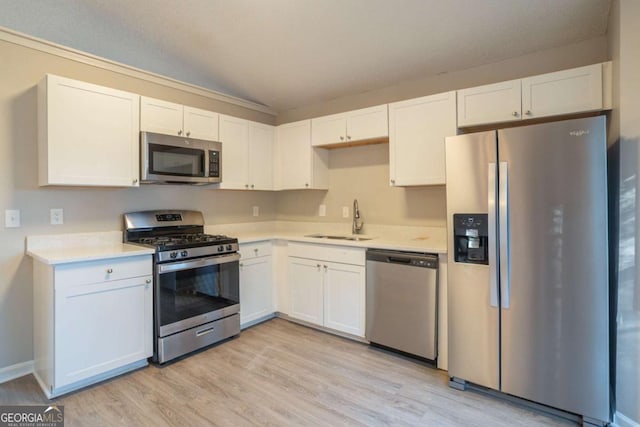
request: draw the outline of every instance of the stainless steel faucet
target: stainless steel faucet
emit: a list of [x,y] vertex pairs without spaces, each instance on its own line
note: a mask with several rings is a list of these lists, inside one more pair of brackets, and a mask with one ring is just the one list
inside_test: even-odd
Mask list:
[[358,220],[360,217],[360,213],[357,199],[354,199],[353,206],[353,215],[352,234],[359,234],[362,229],[363,225],[363,222]]

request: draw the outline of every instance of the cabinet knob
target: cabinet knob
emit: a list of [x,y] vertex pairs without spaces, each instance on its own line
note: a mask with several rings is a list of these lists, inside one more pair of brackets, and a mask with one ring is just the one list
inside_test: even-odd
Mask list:
[[107,274],[111,274],[113,273],[113,269],[111,268],[107,268],[106,271]]
[[245,184],[245,188],[249,188],[249,185],[247,184]]
[[259,249],[258,248],[254,248],[254,252],[257,256]]
[[187,137],[189,137],[191,133],[190,131],[187,131],[186,134]]
[[251,184],[251,188],[253,189],[254,188],[254,184]]
[[309,184],[307,183],[305,183],[305,187],[309,187]]
[[133,179],[132,183],[135,184],[138,182],[138,179]]
[[395,185],[395,180],[391,179],[393,180],[390,180],[390,183],[393,185]]
[[340,136],[340,140],[343,141],[344,139],[344,137],[342,136]]
[[242,267],[240,268],[244,267],[244,264],[243,263],[239,263],[239,267]]
[[347,139],[350,140],[351,140],[351,136],[347,135]]
[[150,284],[151,283],[151,279],[146,279],[145,282],[146,284]]
[[320,263],[319,265],[318,263],[317,266],[316,266],[318,270],[319,272],[321,268],[321,267]]
[[179,130],[178,133],[178,135],[182,135],[183,131],[181,130]]
[[531,116],[532,114],[531,110],[527,110],[525,113],[526,115]]
[[519,113],[516,111],[515,111],[511,114],[515,117],[518,117]]
[[326,265],[324,265],[324,271],[326,272],[328,270],[328,266]]

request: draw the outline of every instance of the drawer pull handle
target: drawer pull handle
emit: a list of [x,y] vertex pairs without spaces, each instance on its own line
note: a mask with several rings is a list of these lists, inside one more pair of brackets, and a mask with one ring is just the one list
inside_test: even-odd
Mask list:
[[107,274],[111,274],[113,273],[113,269],[111,268],[107,268],[106,271]]
[[210,327],[210,328],[199,331],[196,332],[196,336],[198,337],[214,332],[214,328],[212,327]]

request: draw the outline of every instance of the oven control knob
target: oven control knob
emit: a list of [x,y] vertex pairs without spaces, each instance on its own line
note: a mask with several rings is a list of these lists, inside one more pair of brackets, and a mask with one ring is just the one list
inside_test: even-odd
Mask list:
[[232,245],[227,245],[226,248],[229,252],[230,251],[232,250]]
[[188,251],[184,250],[180,253],[181,257],[187,257],[188,255]]
[[178,253],[176,252],[171,252],[170,254],[170,258],[175,259],[177,257]]
[[217,247],[217,251],[220,252],[222,252],[224,249],[224,245],[221,245]]

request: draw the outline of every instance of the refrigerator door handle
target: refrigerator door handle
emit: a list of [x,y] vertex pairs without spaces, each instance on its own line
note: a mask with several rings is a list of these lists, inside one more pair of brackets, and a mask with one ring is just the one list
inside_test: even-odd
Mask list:
[[499,189],[498,199],[499,205],[499,234],[500,246],[499,250],[500,260],[499,264],[500,274],[500,295],[501,307],[507,309],[510,307],[510,255],[509,215],[509,209],[508,198],[509,194],[508,183],[508,166],[507,162],[499,162],[499,181],[498,185]]
[[496,212],[496,163],[492,162],[488,164],[488,197],[487,201],[488,205],[488,233],[489,253],[488,258],[489,266],[490,288],[490,305],[497,308],[499,306],[498,295],[498,276],[497,265],[498,261],[497,252]]

